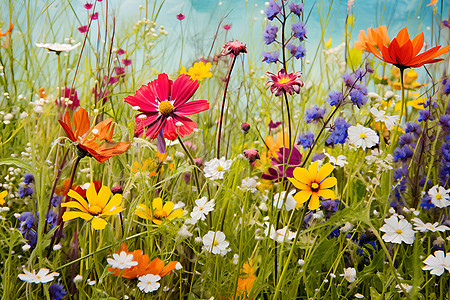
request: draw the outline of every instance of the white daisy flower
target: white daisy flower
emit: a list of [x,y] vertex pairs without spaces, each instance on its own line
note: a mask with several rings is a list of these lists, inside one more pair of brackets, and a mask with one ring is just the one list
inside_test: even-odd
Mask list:
[[399,120],[399,117],[397,116],[390,116],[386,115],[386,111],[380,110],[374,107],[373,106],[370,110],[370,111],[374,116],[374,121],[377,122],[383,122],[389,130],[390,129],[397,124]]
[[111,268],[124,269],[128,269],[139,264],[138,263],[137,261],[133,261],[133,254],[127,254],[127,252],[123,251],[122,250],[119,254],[115,253],[113,254],[113,258],[107,258],[107,262],[113,267]]
[[29,283],[36,283],[34,284],[42,283],[46,283],[51,281],[55,278],[53,277],[59,276],[59,273],[55,272],[49,273],[49,269],[45,268],[41,268],[36,275],[35,270],[32,270],[32,272],[30,272],[25,269],[23,269],[24,274],[20,274],[19,273],[18,278]]
[[141,276],[138,278],[139,282],[137,285],[138,287],[141,291],[146,293],[153,292],[159,289],[160,285],[158,281],[162,278],[158,275],[148,274],[147,275]]
[[385,224],[379,230],[386,233],[381,237],[385,242],[389,242],[401,244],[403,241],[407,244],[413,244],[415,237],[415,232],[412,228],[412,225],[405,219],[398,219],[397,215],[392,215],[389,219],[385,219]]
[[206,196],[199,199],[195,200],[196,206],[190,214],[191,218],[196,222],[200,220],[204,221],[206,219],[206,215],[214,210],[215,203],[214,205],[214,199],[213,199],[209,201],[208,200]]
[[412,288],[412,286],[406,283],[400,283],[402,284],[398,284],[397,283],[396,288],[400,290],[397,291],[400,293],[402,293],[404,289],[407,292],[405,293],[409,293]]
[[223,179],[224,173],[229,170],[233,161],[234,160],[226,160],[223,156],[220,160],[216,158],[213,159],[205,163],[204,169],[205,177],[208,178],[213,179],[211,180]]
[[67,52],[71,51],[75,49],[81,45],[81,43],[78,43],[74,45],[68,44],[62,44],[56,43],[52,44],[48,43],[35,43],[36,47],[47,49],[47,50],[55,52]]
[[244,178],[246,179],[242,179],[241,186],[238,187],[244,191],[248,191],[252,193],[254,193],[258,190],[257,189],[256,187],[262,183],[258,182],[253,178]]
[[377,134],[374,130],[365,127],[359,124],[356,125],[358,126],[352,126],[348,128],[348,132],[349,142],[351,144],[355,147],[358,148],[362,148],[364,151],[366,148],[370,148],[378,144],[379,140],[379,138]]
[[357,278],[356,269],[351,267],[344,269],[344,274],[341,274],[342,277],[343,275],[345,279],[350,283],[355,282]]
[[445,254],[445,257],[443,251],[439,250],[434,252],[435,255],[431,254],[422,262],[427,265],[423,267],[422,270],[431,270],[430,274],[440,276],[444,273],[445,269],[450,272],[450,253]]
[[208,231],[208,232],[202,239],[204,245],[203,248],[204,251],[210,252],[213,254],[219,254],[223,256],[227,253],[227,252],[231,250],[228,248],[229,242],[225,240],[225,235],[223,232],[219,231],[216,232],[212,231]]
[[443,232],[447,230],[450,230],[450,228],[444,225],[439,225],[438,221],[432,224],[430,223],[424,223],[421,219],[417,218],[414,218],[410,220],[413,221],[415,227],[413,228],[421,232],[427,232],[429,231],[434,232],[438,231]]
[[266,229],[265,232],[264,232],[266,236],[269,235],[270,238],[278,242],[279,243],[288,242],[294,239],[295,238],[297,233],[292,231],[288,230],[287,226],[286,226],[281,229],[275,230],[275,229],[273,225],[271,225],[270,228],[270,234],[268,234],[269,227],[269,225]]
[[449,206],[450,204],[449,198],[450,198],[449,194],[450,190],[447,190],[441,186],[435,185],[428,192],[428,193],[431,197],[431,201],[435,206],[439,208],[443,208]]
[[[292,210],[296,207],[297,203],[294,198],[293,195],[297,191],[294,189],[289,192],[287,196],[285,191],[283,191],[274,195],[274,206],[278,209],[282,209],[283,205],[287,211],[291,211]],[[285,200],[286,197],[286,202]]]
[[348,164],[348,161],[347,163],[346,158],[344,155],[340,155],[336,157],[332,156],[329,154],[324,150],[323,151],[324,155],[328,158],[330,163],[336,166],[342,167],[347,164]]

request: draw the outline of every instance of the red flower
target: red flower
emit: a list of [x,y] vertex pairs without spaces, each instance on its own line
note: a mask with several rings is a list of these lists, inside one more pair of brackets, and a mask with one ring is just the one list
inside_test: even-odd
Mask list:
[[246,45],[236,40],[237,41],[230,41],[226,43],[222,46],[221,56],[225,56],[231,54],[235,55],[236,56],[240,54],[241,53],[247,53]]
[[122,59],[122,63],[126,66],[127,66],[131,65],[132,61],[128,59]]
[[122,55],[126,53],[126,51],[120,48],[119,48],[117,52],[118,55]]
[[281,69],[278,73],[278,75],[268,72],[265,74],[273,80],[269,80],[266,84],[272,83],[270,87],[271,91],[276,96],[280,96],[284,91],[292,95],[294,92],[298,94],[301,88],[304,84],[301,80],[296,79],[302,75],[301,71],[295,73],[287,74],[285,69]]
[[88,30],[88,26],[86,25],[82,25],[84,26],[81,26],[77,28],[80,33],[86,33]]
[[197,124],[185,116],[195,114],[208,109],[210,104],[205,100],[188,101],[199,87],[197,80],[192,80],[189,74],[181,74],[175,81],[169,80],[167,74],[161,73],[158,78],[143,86],[136,92],[135,96],[129,96],[125,98],[125,102],[133,106],[138,106],[141,113],[135,117],[136,123],[135,136],[139,136],[145,131],[148,138],[155,139],[161,131],[166,139],[173,140],[179,136],[183,136],[191,133]]
[[435,63],[444,59],[435,59],[441,55],[450,52],[450,44],[444,47],[438,46],[432,48],[420,54],[419,53],[423,46],[424,40],[424,36],[423,32],[418,35],[411,41],[407,30],[405,26],[390,43],[389,46],[385,46],[381,35],[377,33],[377,39],[378,49],[366,42],[367,50],[373,54],[378,58],[403,70],[407,68],[417,68],[429,63]]
[[93,20],[97,20],[98,18],[98,12],[95,12],[95,13],[91,15],[91,19]]
[[87,3],[83,5],[85,9],[90,10],[93,6],[93,4]]
[[232,24],[225,24],[224,26],[223,24],[223,29],[227,31],[230,29],[231,29]]
[[181,20],[185,19],[185,16],[181,13],[180,13],[176,15],[176,18],[181,21]]

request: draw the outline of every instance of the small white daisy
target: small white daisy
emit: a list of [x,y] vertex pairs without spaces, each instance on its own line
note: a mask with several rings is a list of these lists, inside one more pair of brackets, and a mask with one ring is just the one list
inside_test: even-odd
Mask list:
[[194,223],[200,220],[204,221],[206,219],[206,215],[214,210],[214,199],[213,199],[209,201],[208,200],[206,196],[199,199],[195,200],[196,205],[193,209],[193,210],[190,214],[191,218],[193,219]]
[[355,147],[358,148],[362,148],[364,151],[366,148],[370,148],[378,144],[379,140],[379,138],[377,134],[374,130],[365,127],[359,124],[356,125],[358,126],[352,126],[348,128],[348,132],[349,142],[351,144]]
[[139,264],[138,263],[137,261],[133,261],[133,254],[127,254],[127,252],[123,251],[122,250],[119,254],[115,253],[113,254],[113,258],[107,258],[107,262],[113,267],[111,268],[124,269],[128,269]]
[[213,231],[208,231],[208,233],[202,238],[203,244],[203,250],[209,252],[213,254],[219,254],[223,256],[231,249],[227,248],[230,243],[224,239],[226,238],[224,233],[220,231],[215,232]]
[[291,211],[292,210],[296,207],[297,203],[292,195],[296,193],[296,190],[294,189],[289,192],[287,196],[285,191],[283,191],[274,195],[274,206],[278,209],[282,209],[284,206],[287,211]]
[[410,220],[413,221],[415,227],[413,228],[421,232],[427,232],[429,231],[434,232],[438,231],[443,232],[447,230],[450,230],[450,228],[444,225],[439,225],[438,221],[432,224],[430,223],[424,223],[421,219],[417,218],[414,218]]
[[74,45],[68,44],[62,44],[56,43],[52,44],[48,43],[35,43],[36,47],[47,49],[47,50],[55,52],[67,52],[71,51],[75,49],[81,45],[81,43],[78,43]]
[[405,219],[398,219],[397,215],[392,215],[389,219],[385,219],[385,224],[379,230],[386,233],[381,237],[385,242],[389,242],[401,244],[403,241],[407,244],[413,244],[415,237],[415,231],[412,229],[412,225]]
[[330,163],[336,166],[342,167],[347,164],[348,164],[348,161],[347,163],[346,158],[344,155],[340,155],[336,157],[332,156],[329,154],[324,150],[323,151],[324,155],[328,158]]
[[148,274],[147,275],[141,276],[138,278],[139,282],[137,285],[140,290],[146,293],[153,292],[159,289],[161,283],[157,282],[162,278],[158,275]]
[[215,158],[205,163],[204,169],[205,177],[214,180],[221,179],[225,178],[223,177],[225,173],[225,172],[229,170],[233,161],[234,160],[227,160],[223,157],[220,159]]
[[445,254],[445,257],[443,251],[439,250],[434,252],[435,255],[431,254],[422,262],[427,265],[423,267],[422,270],[431,270],[430,274],[440,276],[444,273],[445,269],[450,272],[450,253]]
[[49,269],[45,268],[41,268],[36,275],[35,270],[32,270],[32,272],[30,272],[25,269],[23,269],[24,274],[20,274],[19,273],[18,278],[29,283],[36,283],[34,284],[42,283],[46,283],[51,281],[55,279],[53,278],[60,275],[56,272],[49,273]]
[[242,179],[241,186],[238,187],[244,191],[248,191],[252,193],[254,193],[258,190],[257,189],[256,187],[262,183],[258,182],[253,178],[244,178],[246,179]]
[[441,186],[435,185],[428,192],[431,198],[431,203],[433,203],[436,207],[440,208],[444,208],[450,205],[449,197],[450,198],[449,194],[450,190],[447,190]]
[[344,269],[344,274],[341,274],[342,277],[343,275],[345,279],[350,283],[355,282],[357,278],[356,269],[351,267]]
[[281,229],[275,230],[274,226],[270,226],[270,234],[268,234],[269,225],[266,230],[265,229],[265,234],[270,236],[269,237],[272,239],[278,242],[279,243],[288,242],[292,240],[296,237],[297,233],[295,232],[290,231],[286,226]]
[[398,123],[399,117],[397,116],[390,116],[386,115],[386,111],[380,110],[374,107],[373,106],[370,110],[370,111],[374,116],[374,121],[377,122],[383,122],[389,130],[390,129]]

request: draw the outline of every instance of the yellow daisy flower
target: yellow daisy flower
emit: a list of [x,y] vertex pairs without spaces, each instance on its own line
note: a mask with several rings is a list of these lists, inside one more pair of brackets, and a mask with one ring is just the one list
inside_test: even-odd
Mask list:
[[155,224],[159,225],[163,223],[163,221],[183,217],[183,211],[180,207],[180,209],[173,210],[175,205],[172,201],[167,201],[163,206],[161,198],[155,198],[152,203],[152,209],[148,208],[145,204],[139,204],[135,210],[135,214],[144,219],[152,220]]
[[64,222],[77,218],[81,218],[87,221],[91,221],[92,227],[97,230],[101,230],[105,228],[107,223],[108,222],[101,217],[118,214],[124,210],[120,205],[122,201],[122,194],[116,194],[110,199],[111,192],[110,187],[104,186],[99,190],[98,195],[95,189],[95,186],[92,182],[86,192],[87,201],[75,191],[71,189],[67,195],[75,200],[60,204],[63,207],[68,207],[78,209],[78,211],[73,211],[65,212],[62,217]]
[[209,62],[205,64],[204,62],[196,62],[193,67],[190,67],[187,72],[184,66],[180,69],[180,74],[186,74],[190,75],[193,80],[196,80],[201,81],[205,78],[211,78],[213,74],[210,72],[211,64]]
[[8,193],[5,189],[4,191],[0,192],[0,205],[3,205],[5,202],[5,197],[6,197]]
[[336,185],[337,181],[336,177],[328,177],[334,169],[333,165],[329,163],[325,164],[319,169],[318,161],[313,162],[308,169],[304,168],[296,167],[293,172],[293,178],[288,178],[299,191],[294,196],[298,207],[311,198],[308,208],[314,210],[320,207],[319,197],[330,199],[335,198],[334,190],[328,189]]

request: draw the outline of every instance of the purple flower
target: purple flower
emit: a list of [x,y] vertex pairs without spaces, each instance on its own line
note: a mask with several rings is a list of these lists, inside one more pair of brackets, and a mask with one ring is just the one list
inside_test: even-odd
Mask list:
[[442,82],[443,86],[443,92],[445,95],[449,95],[450,93],[450,82],[449,78],[445,78]]
[[54,194],[53,198],[52,196],[51,204],[55,207],[59,206],[59,205],[61,202],[63,197],[62,195],[58,195]]
[[306,28],[304,23],[300,21],[297,23],[292,24],[292,27],[291,27],[295,37],[296,37],[301,41],[305,41],[303,40],[307,38],[306,35]]
[[342,92],[338,91],[332,91],[328,94],[329,96],[330,97],[325,100],[332,106],[339,105],[343,102],[343,96]]
[[30,183],[34,182],[34,176],[31,174],[30,173],[26,173],[24,176],[24,178],[23,182],[26,184],[30,184]]
[[46,218],[46,222],[50,225],[50,229],[54,228],[56,225],[57,220],[58,216],[58,214],[54,212],[52,211],[54,210],[49,210],[47,213]]
[[421,133],[421,129],[420,124],[412,122],[407,122],[405,128],[405,132],[408,133],[412,133],[416,140],[420,135]]
[[270,0],[270,2],[267,8],[264,12],[266,13],[268,19],[271,21],[281,12],[282,7],[277,4],[274,0]]
[[314,141],[314,137],[315,137],[313,133],[309,131],[307,131],[306,134],[300,135],[299,136],[297,140],[297,145],[301,145],[304,149],[305,148],[311,147]]
[[281,122],[273,122],[273,120],[271,120],[268,125],[269,128],[272,129],[276,129],[278,127],[283,123]]
[[329,137],[327,139],[325,143],[327,146],[331,146],[339,143],[343,144],[346,140],[348,135],[347,130],[351,125],[345,121],[342,117],[338,117],[335,121],[334,125],[333,126],[333,130]]
[[264,52],[262,53],[263,57],[263,62],[270,63],[276,62],[278,59],[279,55],[278,51],[273,51],[275,52]]
[[[295,168],[301,164],[302,155],[296,147],[293,147],[291,155],[289,157],[290,149],[286,148],[280,148],[277,154],[278,157],[272,159],[272,163],[273,167],[268,168],[268,174],[264,173],[262,174],[261,179],[272,180],[276,182],[280,180],[285,177],[293,177],[293,172]],[[283,169],[285,169],[285,173],[283,173]]]
[[305,56],[306,50],[302,45],[296,46],[292,44],[288,44],[286,47],[293,56],[297,59],[298,59]]
[[22,233],[28,229],[32,227],[35,221],[35,217],[33,213],[31,212],[23,212],[20,216],[19,218],[21,229],[18,230]]
[[322,160],[326,157],[325,156],[323,152],[316,152],[318,153],[314,153],[311,157],[311,162],[314,162],[318,160]]
[[321,108],[316,105],[315,105],[311,108],[306,110],[305,113],[305,119],[308,124],[314,121],[314,123],[317,123],[320,118],[321,120],[324,116],[326,110],[324,109],[326,108]]
[[398,142],[400,146],[408,145],[412,143],[413,139],[412,135],[410,133],[406,133],[401,135]]
[[431,201],[431,196],[425,193],[421,199],[420,207],[424,207],[425,209],[429,209],[434,207],[434,205]]
[[447,132],[450,132],[450,115],[446,114],[447,115],[441,115],[439,118],[439,123],[442,127],[443,130]]
[[360,107],[367,103],[368,97],[361,92],[360,90],[356,89],[355,89],[350,92],[350,98],[353,104],[358,106],[358,108],[362,108]]
[[266,45],[268,45],[274,42],[277,36],[278,28],[277,26],[271,26],[269,23],[265,28],[263,34],[263,38],[265,42]]
[[418,122],[420,122],[424,121],[424,122],[428,120],[433,120],[433,117],[431,115],[429,110],[424,110],[420,109],[419,112],[419,117]]
[[302,16],[301,15],[303,11],[303,3],[297,4],[296,4],[293,2],[291,2],[288,7],[289,7],[290,11],[298,16]]
[[409,146],[407,145],[405,145],[401,147],[397,147],[394,151],[394,161],[396,162],[400,161],[403,162],[407,162],[413,156],[413,152]]
[[30,186],[20,186],[18,190],[18,193],[20,198],[24,198],[25,197],[33,194],[34,192],[34,188]]
[[48,291],[49,291],[51,299],[54,300],[60,300],[64,298],[67,294],[67,292],[61,284],[52,283],[50,286]]

